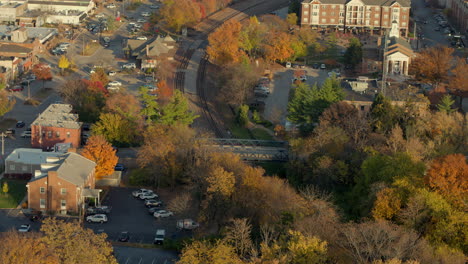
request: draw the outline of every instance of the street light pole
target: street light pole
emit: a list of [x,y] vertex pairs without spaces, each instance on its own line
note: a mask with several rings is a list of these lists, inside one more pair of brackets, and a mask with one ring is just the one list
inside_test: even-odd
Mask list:
[[4,155],[4,140],[5,136],[6,136],[4,132],[1,133],[2,148],[2,159]]

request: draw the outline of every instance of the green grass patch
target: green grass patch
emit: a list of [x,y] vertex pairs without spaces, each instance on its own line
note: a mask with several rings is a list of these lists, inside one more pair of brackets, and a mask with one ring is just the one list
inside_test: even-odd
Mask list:
[[[0,182],[0,208],[16,208],[25,196],[27,191],[26,185],[28,181],[22,180],[2,179]],[[3,193],[3,184],[6,182],[8,185],[8,193]]]
[[269,134],[265,129],[259,128],[255,128],[251,130],[251,132],[254,136],[255,139],[262,140],[274,140],[272,135]]
[[233,125],[230,130],[231,130],[232,135],[234,138],[245,139],[252,139],[251,135],[250,134],[248,129],[243,127],[241,127],[237,125]]

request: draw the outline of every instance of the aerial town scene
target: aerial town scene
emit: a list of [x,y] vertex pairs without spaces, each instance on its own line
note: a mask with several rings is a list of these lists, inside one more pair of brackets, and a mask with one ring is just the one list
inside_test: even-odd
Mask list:
[[0,0],[0,264],[464,264],[468,261],[468,0],[31,0]]

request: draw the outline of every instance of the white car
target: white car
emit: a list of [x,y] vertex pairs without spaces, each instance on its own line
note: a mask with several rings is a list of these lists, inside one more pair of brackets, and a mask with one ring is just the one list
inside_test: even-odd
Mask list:
[[146,17],[150,17],[151,16],[150,12],[143,12],[142,11],[141,16]]
[[23,131],[21,135],[22,138],[31,138],[31,131]]
[[286,62],[285,67],[287,68],[291,68],[291,62]]
[[29,232],[31,228],[32,227],[28,224],[23,224],[25,225],[21,225],[18,229],[18,232]]
[[146,193],[153,193],[153,191],[152,190],[144,189],[140,189],[136,191],[134,191],[132,192],[132,196],[135,197],[135,198],[140,196],[141,194]]
[[145,40],[147,40],[147,37],[145,36],[138,36],[134,39],[139,40],[147,41]]
[[134,69],[136,68],[136,64],[134,63],[127,63],[123,65],[122,68],[127,69]]
[[141,18],[136,21],[139,23],[145,23],[147,20],[143,18]]
[[173,212],[165,210],[159,210],[155,212],[154,212],[153,216],[156,218],[161,218],[173,216]]
[[107,74],[110,76],[114,76],[118,73],[115,71],[111,71]]
[[118,86],[108,86],[107,89],[109,91],[119,91],[120,89],[120,87]]
[[121,82],[117,81],[111,81],[113,82],[109,82],[108,85],[109,86],[111,87],[116,86],[120,86],[123,84]]
[[157,5],[150,5],[150,8],[153,9],[159,9],[159,6]]
[[96,17],[97,18],[104,18],[106,15],[103,13],[99,13],[101,14],[97,14]]
[[108,221],[107,216],[104,214],[97,214],[95,215],[87,216],[86,221],[90,223],[92,222],[97,223],[103,223]]
[[110,4],[106,6],[107,8],[111,9],[116,8],[116,5],[112,4]]
[[152,193],[144,193],[139,196],[139,197],[141,200],[145,200],[157,198],[160,197],[156,194],[151,192]]

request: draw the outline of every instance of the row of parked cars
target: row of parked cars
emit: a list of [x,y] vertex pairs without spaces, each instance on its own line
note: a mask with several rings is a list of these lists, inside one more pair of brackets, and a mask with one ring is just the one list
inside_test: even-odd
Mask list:
[[69,43],[64,42],[59,44],[51,50],[51,54],[54,55],[61,55],[66,54],[68,49],[71,44]]
[[254,92],[256,97],[267,97],[270,93],[270,86],[271,80],[267,77],[261,77],[258,82],[254,89]]

